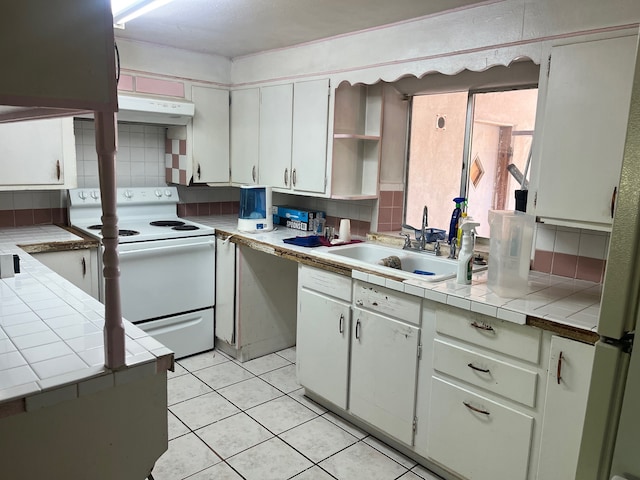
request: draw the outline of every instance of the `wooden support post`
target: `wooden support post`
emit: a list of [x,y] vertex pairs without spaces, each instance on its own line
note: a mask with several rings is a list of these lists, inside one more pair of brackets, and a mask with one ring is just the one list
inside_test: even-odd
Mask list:
[[98,156],[102,211],[102,231],[104,250],[103,256],[105,293],[105,318],[104,333],[105,355],[105,366],[110,369],[117,369],[125,365],[125,332],[122,320],[119,281],[120,272],[117,248],[118,244],[118,231],[116,205],[116,161],[117,139],[116,117],[114,112],[95,112],[95,122],[96,148]]

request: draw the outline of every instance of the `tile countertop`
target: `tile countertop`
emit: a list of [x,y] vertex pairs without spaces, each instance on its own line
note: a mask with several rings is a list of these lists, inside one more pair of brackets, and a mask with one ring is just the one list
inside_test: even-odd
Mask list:
[[[17,245],[49,244],[54,251],[66,243],[77,245],[83,238],[54,225],[10,228],[0,228],[0,253],[19,254],[21,272],[13,277],[0,279],[0,417],[39,408],[63,399],[60,393],[77,397],[130,380],[134,377],[151,374],[171,367],[173,362],[172,352],[134,325],[125,321],[126,341],[126,368],[115,372],[104,368],[104,345],[103,341],[104,305],[43,265]],[[78,388],[60,388],[75,384]]]
[[493,293],[487,285],[487,271],[474,273],[471,285],[460,285],[453,279],[440,282],[427,282],[393,276],[389,268],[372,266],[364,270],[344,262],[337,262],[333,256],[326,255],[332,247],[307,248],[283,243],[283,239],[308,234],[297,230],[280,227],[271,232],[252,234],[237,231],[237,216],[198,216],[187,219],[216,228],[218,233],[232,235],[231,241],[245,244],[268,253],[288,256],[294,260],[348,274],[349,269],[354,278],[435,301],[519,324],[529,324],[570,336],[576,339],[593,343],[598,337],[596,333],[602,288],[601,284],[530,271],[527,292],[518,298],[506,298]]

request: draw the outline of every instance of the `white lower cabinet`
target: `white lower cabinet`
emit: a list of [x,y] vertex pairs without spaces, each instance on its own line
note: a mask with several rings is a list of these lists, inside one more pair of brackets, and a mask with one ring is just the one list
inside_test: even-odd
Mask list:
[[525,480],[527,476],[534,421],[532,417],[509,407],[442,379],[433,377],[430,411],[429,417],[428,444],[429,457],[446,468],[465,478],[476,480]]
[[97,248],[86,249],[35,253],[31,254],[37,260],[70,282],[95,298],[99,300],[99,276],[103,272],[99,272],[97,252]]
[[540,456],[538,468],[538,480],[575,480],[581,438],[595,350],[595,346],[556,336],[551,339],[544,415],[542,425]]
[[419,328],[396,320],[354,307],[353,319],[350,388],[350,412],[368,422],[408,445],[413,443],[417,370],[418,362]]
[[343,409],[347,410],[349,359],[350,319],[351,313],[349,303],[333,299],[306,289],[300,289],[297,329],[297,365],[298,381],[307,388]]

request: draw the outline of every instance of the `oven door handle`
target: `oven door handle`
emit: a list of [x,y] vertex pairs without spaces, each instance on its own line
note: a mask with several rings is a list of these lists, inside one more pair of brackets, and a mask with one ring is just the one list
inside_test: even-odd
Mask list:
[[215,241],[208,241],[203,243],[198,243],[166,246],[146,248],[140,248],[133,250],[127,250],[119,251],[119,256],[122,257],[126,256],[139,254],[154,253],[162,251],[173,250],[184,250],[205,247],[215,247]]

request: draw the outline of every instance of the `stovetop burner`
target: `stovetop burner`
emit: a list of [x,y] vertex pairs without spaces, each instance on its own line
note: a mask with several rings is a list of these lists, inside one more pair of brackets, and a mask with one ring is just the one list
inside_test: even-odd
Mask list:
[[199,230],[199,227],[194,225],[188,225],[182,224],[184,225],[180,225],[172,227],[172,230],[185,231]]
[[169,227],[176,227],[185,225],[185,222],[176,220],[157,220],[159,221],[154,221],[150,222],[150,225],[154,226]]
[[140,232],[133,230],[124,229],[120,229],[119,232],[119,236],[131,236],[138,235]]
[[87,228],[91,230],[101,230],[103,226],[102,224],[95,224],[97,225],[92,225],[88,227]]

